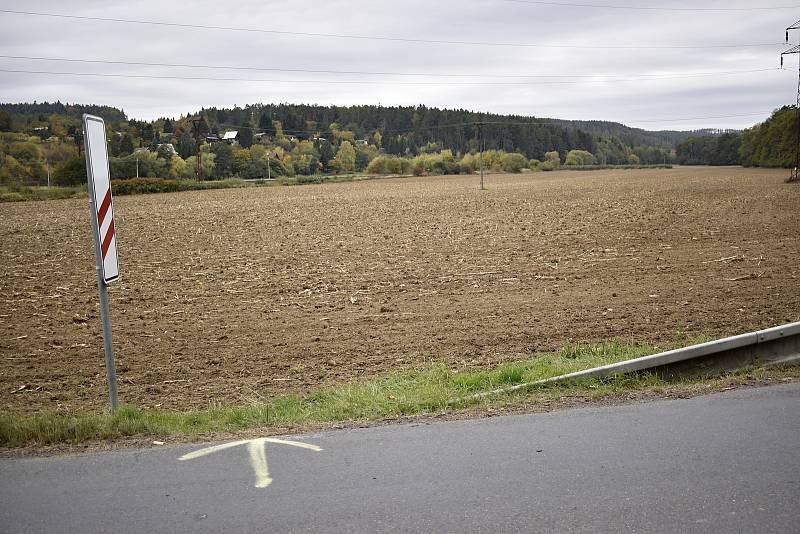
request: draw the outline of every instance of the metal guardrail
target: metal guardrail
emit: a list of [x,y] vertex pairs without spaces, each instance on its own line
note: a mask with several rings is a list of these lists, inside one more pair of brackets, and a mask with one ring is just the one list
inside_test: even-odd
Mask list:
[[699,344],[558,376],[485,392],[458,400],[474,400],[497,394],[506,393],[538,385],[595,377],[605,377],[617,374],[634,372],[652,369],[669,376],[693,374],[724,370],[731,370],[747,365],[755,365],[790,363],[800,360],[800,321],[784,325]]

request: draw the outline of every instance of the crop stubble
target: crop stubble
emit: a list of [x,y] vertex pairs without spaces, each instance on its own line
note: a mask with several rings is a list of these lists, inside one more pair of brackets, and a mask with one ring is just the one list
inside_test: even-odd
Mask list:
[[[525,358],[570,342],[589,342],[613,338],[652,343],[674,343],[677,335],[727,335],[799,319],[798,269],[800,188],[782,182],[784,171],[731,168],[678,168],[670,170],[567,172],[488,176],[486,191],[478,191],[476,178],[461,176],[394,179],[314,186],[237,189],[115,198],[122,279],[110,291],[121,399],[131,404],[169,408],[203,407],[211,402],[236,403],[379,375],[393,369],[435,360],[453,366],[478,366]],[[107,401],[88,215],[85,199],[0,205],[0,407],[18,412],[103,408]]]

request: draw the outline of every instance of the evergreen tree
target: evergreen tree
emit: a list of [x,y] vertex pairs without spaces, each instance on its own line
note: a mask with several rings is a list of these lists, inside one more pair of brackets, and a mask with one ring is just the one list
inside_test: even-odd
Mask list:
[[207,136],[211,131],[207,117],[203,114],[197,118],[192,120],[192,134],[196,140],[200,140]]
[[127,155],[132,154],[134,150],[134,145],[133,138],[128,132],[122,136],[120,144],[120,155]]
[[227,143],[221,142],[212,143],[211,150],[214,155],[215,153],[215,168],[218,176],[223,177],[230,176],[233,171],[233,150]]
[[253,144],[253,139],[254,137],[252,125],[249,121],[245,121],[239,130],[238,137],[238,141],[241,147],[246,148],[250,148]]
[[9,113],[0,109],[0,131],[12,131],[12,126],[11,117]]
[[176,149],[178,153],[184,160],[193,155],[196,154],[196,144],[192,136],[188,131],[184,131],[179,137]]
[[325,170],[327,170],[331,161],[334,157],[334,151],[332,146],[330,142],[326,140],[319,140],[318,142],[317,149],[320,155],[319,160]]
[[270,136],[274,136],[275,132],[275,129],[272,123],[272,120],[268,114],[264,113],[260,117],[258,125],[260,131],[265,133]]

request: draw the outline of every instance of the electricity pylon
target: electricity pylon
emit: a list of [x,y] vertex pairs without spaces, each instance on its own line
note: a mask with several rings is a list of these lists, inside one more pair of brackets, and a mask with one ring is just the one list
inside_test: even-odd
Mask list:
[[[795,163],[787,182],[794,182],[800,180],[800,176],[798,172],[798,167],[800,167],[800,66],[798,72],[798,82],[796,100],[796,112],[795,121],[797,124],[797,128],[795,150]],[[800,45],[796,45],[781,53],[781,67],[783,69],[784,55],[800,54]],[[789,31],[800,29],[800,20],[786,28],[786,41],[788,44],[789,36]]]

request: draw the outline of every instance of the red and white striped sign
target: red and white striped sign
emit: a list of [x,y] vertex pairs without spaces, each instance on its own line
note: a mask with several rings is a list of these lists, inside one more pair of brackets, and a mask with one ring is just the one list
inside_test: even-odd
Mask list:
[[116,280],[119,276],[116,236],[114,222],[113,206],[107,150],[104,119],[89,115],[83,115],[88,178],[95,238],[96,253],[101,259],[100,264],[102,268],[103,280],[107,283]]

